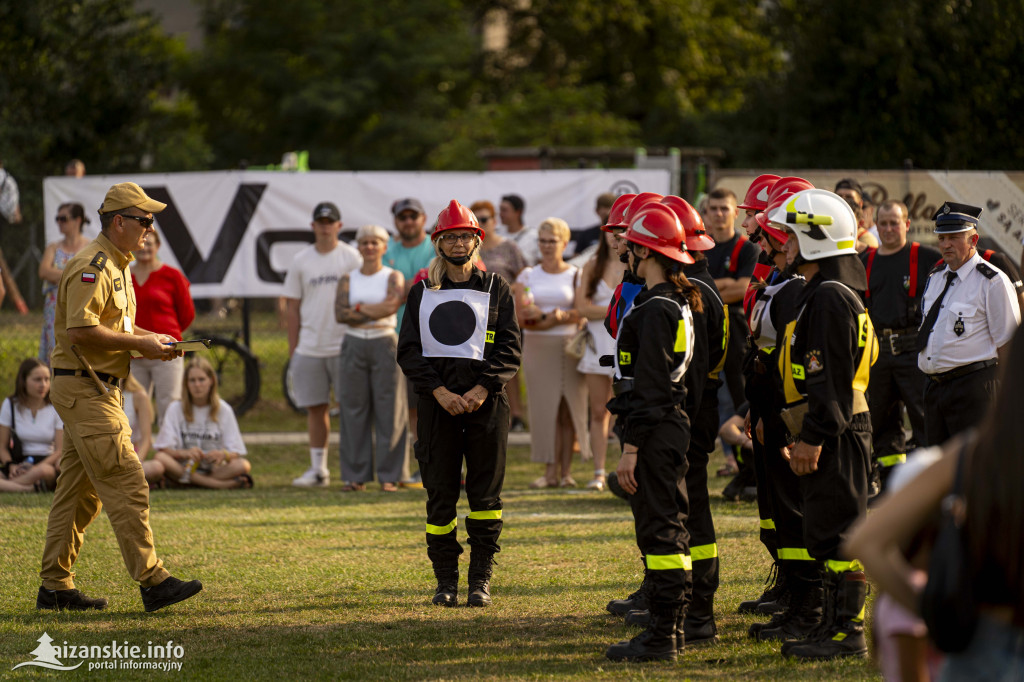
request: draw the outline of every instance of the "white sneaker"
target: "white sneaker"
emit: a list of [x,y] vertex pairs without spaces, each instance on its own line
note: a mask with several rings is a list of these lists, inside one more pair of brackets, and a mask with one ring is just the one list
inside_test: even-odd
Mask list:
[[330,480],[329,474],[321,472],[314,468],[310,468],[300,477],[293,479],[292,485],[298,487],[328,487]]

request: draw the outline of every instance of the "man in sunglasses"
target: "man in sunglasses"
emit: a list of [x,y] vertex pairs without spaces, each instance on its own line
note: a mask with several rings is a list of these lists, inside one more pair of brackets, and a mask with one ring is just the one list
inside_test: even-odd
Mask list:
[[122,406],[122,385],[129,373],[131,353],[150,359],[171,360],[182,354],[169,345],[175,338],[135,327],[136,301],[128,266],[153,230],[153,214],[165,209],[165,204],[149,198],[138,184],[128,182],[111,186],[100,209],[101,234],[66,263],[58,288],[50,399],[65,424],[60,474],[49,516],[36,609],[61,610],[105,609],[108,600],[88,597],[75,588],[73,567],[82,545],[85,530],[105,506],[128,572],[140,585],[145,611],[153,611],[193,596],[203,588],[199,581],[184,582],[169,575],[156,555],[149,519],[148,484],[131,441],[131,430]]

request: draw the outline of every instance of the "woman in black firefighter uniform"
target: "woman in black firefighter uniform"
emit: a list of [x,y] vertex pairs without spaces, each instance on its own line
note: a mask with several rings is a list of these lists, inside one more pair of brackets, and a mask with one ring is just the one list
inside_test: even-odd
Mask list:
[[692,585],[689,537],[685,526],[688,510],[685,482],[689,421],[682,407],[686,393],[683,378],[693,353],[694,335],[691,308],[701,310],[700,294],[682,273],[682,266],[694,262],[686,252],[682,226],[674,213],[663,205],[650,205],[633,216],[624,238],[628,242],[630,271],[646,281],[647,289],[637,295],[616,339],[614,396],[608,409],[621,420],[623,451],[617,470],[618,480],[631,497],[637,543],[648,568],[650,620],[647,630],[632,639],[610,646],[605,655],[612,660],[676,660],[687,596]]
[[463,460],[466,465],[465,485],[470,511],[465,521],[471,547],[468,606],[490,605],[489,583],[502,525],[502,502],[500,496],[503,483],[510,412],[504,387],[518,369],[521,356],[521,338],[509,285],[502,277],[480,271],[473,265],[483,234],[473,213],[453,199],[439,217],[432,238],[436,256],[430,263],[427,280],[414,285],[410,290],[397,348],[398,362],[417,392],[419,416],[415,451],[427,496],[426,548],[438,583],[432,603],[449,607],[457,605],[458,559],[463,550],[457,539],[457,505]]
[[788,451],[792,471],[799,476],[805,548],[821,567],[821,603],[817,606],[805,595],[793,594],[793,600],[805,604],[807,620],[814,620],[813,609],[821,608],[821,625],[782,644],[782,655],[805,659],[827,659],[846,656],[865,656],[864,613],[867,584],[861,563],[846,560],[840,555],[840,548],[857,518],[866,514],[871,445],[870,420],[865,396],[871,365],[878,353],[877,340],[860,296],[866,286],[866,273],[856,254],[856,220],[848,204],[834,193],[818,189],[800,190],[768,215],[770,223],[790,235],[784,247],[789,265],[808,280],[796,301],[799,311],[795,320],[787,324],[780,345],[779,361],[786,407],[781,414],[796,442]]

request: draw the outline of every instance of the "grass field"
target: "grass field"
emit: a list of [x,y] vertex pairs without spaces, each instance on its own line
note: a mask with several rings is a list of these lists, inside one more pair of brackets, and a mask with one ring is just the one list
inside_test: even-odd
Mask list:
[[[101,517],[91,527],[77,567],[78,585],[89,594],[109,597],[109,610],[85,614],[36,612],[34,604],[49,495],[7,495],[0,499],[0,571],[4,598],[0,603],[0,676],[21,679],[54,674],[38,668],[10,669],[27,660],[45,630],[56,644],[103,645],[115,640],[144,647],[173,640],[183,651],[181,672],[101,671],[66,673],[91,679],[339,679],[363,680],[678,679],[842,679],[846,682],[878,678],[869,661],[800,664],[783,660],[772,645],[754,643],[744,635],[753,618],[734,614],[736,603],[759,593],[768,562],[755,534],[757,523],[754,505],[713,500],[722,566],[722,582],[716,609],[723,642],[717,648],[688,650],[677,664],[612,664],[602,656],[607,645],[633,634],[603,610],[607,601],[632,592],[641,577],[628,506],[611,495],[581,491],[530,491],[527,486],[537,473],[525,448],[511,448],[505,491],[505,528],[493,586],[494,607],[443,609],[429,605],[434,583],[424,549],[424,491],[412,490],[391,494],[292,489],[288,481],[308,465],[307,454],[300,447],[260,446],[251,451],[257,485],[250,491],[163,490],[152,493],[152,523],[159,555],[176,577],[202,579],[206,589],[194,599],[150,615],[143,613],[138,591],[125,572],[107,518]],[[463,557],[460,601],[464,604],[467,554]],[[575,476],[586,481],[589,466],[577,461]]]

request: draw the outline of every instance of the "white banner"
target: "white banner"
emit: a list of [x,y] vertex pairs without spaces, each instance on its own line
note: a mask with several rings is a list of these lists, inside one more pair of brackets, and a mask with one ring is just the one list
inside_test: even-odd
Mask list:
[[[97,210],[111,184],[127,181],[138,182],[150,196],[169,205],[156,218],[162,239],[161,260],[182,270],[190,281],[193,298],[279,296],[284,275],[296,251],[312,241],[311,212],[317,203],[330,200],[340,207],[345,231],[372,222],[395,232],[389,206],[398,198],[415,197],[424,204],[429,226],[453,197],[467,206],[478,200],[489,200],[497,207],[503,194],[517,193],[525,199],[524,223],[534,226],[549,216],[564,218],[574,229],[594,225],[599,221],[594,211],[596,197],[603,192],[623,193],[643,191],[669,192],[669,171],[628,169],[468,172],[308,172],[239,171],[46,178],[44,182],[44,209],[52,217],[63,202],[80,202],[91,221],[85,233],[92,238],[100,231]],[[47,223],[47,242],[61,239],[56,223]]]
[[841,178],[855,178],[871,197],[876,206],[887,199],[901,200],[907,205],[911,219],[910,239],[931,245],[937,242],[932,217],[946,200],[982,207],[978,234],[992,240],[1015,262],[1019,260],[1024,239],[1024,171],[966,171],[819,170],[813,169],[746,171],[719,169],[716,185],[729,188],[742,199],[750,182],[762,172],[770,172],[783,176],[803,177],[818,187],[831,190]]

